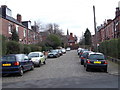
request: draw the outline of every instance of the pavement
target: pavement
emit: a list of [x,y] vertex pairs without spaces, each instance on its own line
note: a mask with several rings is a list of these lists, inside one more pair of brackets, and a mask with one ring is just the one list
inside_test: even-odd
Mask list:
[[109,60],[108,61],[108,73],[114,75],[119,75],[119,67],[118,69],[119,65],[118,64]]

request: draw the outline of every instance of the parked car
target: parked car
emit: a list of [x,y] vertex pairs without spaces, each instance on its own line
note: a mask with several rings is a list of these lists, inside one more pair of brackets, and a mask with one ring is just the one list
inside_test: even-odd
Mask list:
[[2,74],[4,75],[5,74],[9,74],[16,73],[20,75],[21,77],[23,74],[23,72],[29,70],[33,70],[34,68],[33,62],[30,60],[28,58],[25,54],[8,54],[10,55],[6,55],[1,58],[2,66]]
[[77,50],[77,54],[81,49],[83,48],[78,48]]
[[67,46],[66,51],[70,51],[71,49],[72,48],[68,47]]
[[102,69],[106,72],[107,72],[107,64],[108,66],[107,60],[106,60],[104,55],[101,53],[91,52],[93,53],[89,53],[86,60],[85,59],[84,66],[86,67],[86,71],[89,71],[87,70],[95,68]]
[[77,54],[79,55],[82,50],[85,50],[82,48],[77,50]]
[[57,51],[59,50],[51,50],[48,54],[48,58],[51,58],[56,57],[56,58],[60,56],[59,52]]
[[85,58],[86,59],[88,54],[92,52],[93,51],[85,51],[81,54],[80,59],[81,65],[85,64],[84,63]]
[[61,49],[57,49],[61,57],[63,54]]
[[40,67],[42,63],[43,64],[46,64],[46,58],[42,52],[31,52],[28,54],[28,58],[32,60],[34,64],[34,66],[36,66]]
[[63,54],[67,53],[66,52],[66,49],[64,48],[61,49]]
[[88,49],[81,49],[79,53],[78,52],[79,58],[83,53],[84,51],[88,51]]

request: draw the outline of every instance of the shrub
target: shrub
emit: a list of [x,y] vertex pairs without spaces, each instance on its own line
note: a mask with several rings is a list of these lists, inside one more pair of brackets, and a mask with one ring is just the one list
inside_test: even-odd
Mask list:
[[29,45],[31,49],[31,52],[37,51],[41,51],[42,48],[39,46],[35,45],[31,44],[33,45]]
[[24,48],[23,53],[25,54],[29,54],[31,51],[31,49],[29,45],[24,45]]
[[8,41],[7,44],[7,54],[19,54],[20,52],[20,50],[21,48],[19,43],[14,41]]

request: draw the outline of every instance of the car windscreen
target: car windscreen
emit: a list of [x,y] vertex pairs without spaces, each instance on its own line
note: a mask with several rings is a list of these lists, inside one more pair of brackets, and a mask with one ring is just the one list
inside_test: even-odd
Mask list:
[[85,56],[89,53],[84,53],[80,56],[87,57]]
[[51,50],[51,53],[57,53],[57,50]]
[[98,54],[91,54],[88,58],[92,60],[104,60],[105,59],[104,55]]
[[28,55],[29,58],[34,57],[39,57],[39,53],[32,53]]
[[16,60],[15,56],[2,56],[4,57],[0,58],[1,60],[0,61],[16,61]]

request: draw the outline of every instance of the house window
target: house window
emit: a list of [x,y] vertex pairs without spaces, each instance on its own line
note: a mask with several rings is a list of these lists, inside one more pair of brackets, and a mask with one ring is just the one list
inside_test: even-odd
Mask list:
[[24,37],[26,37],[26,29],[24,29]]
[[16,25],[16,33],[18,34],[19,27],[20,26]]
[[12,34],[12,25],[10,23],[8,26],[8,33],[11,34]]
[[115,25],[115,31],[117,31],[117,28],[116,28],[118,25],[118,20]]
[[36,34],[34,32],[34,40],[36,40]]
[[28,37],[30,37],[30,31],[28,29]]

